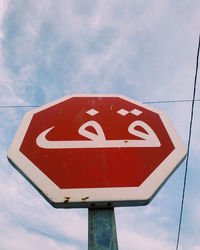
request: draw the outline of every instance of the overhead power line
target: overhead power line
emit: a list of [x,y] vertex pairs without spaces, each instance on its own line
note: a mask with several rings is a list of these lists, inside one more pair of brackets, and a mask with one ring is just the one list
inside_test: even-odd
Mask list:
[[[190,99],[192,100],[188,99],[184,99],[182,100],[168,100],[154,101],[144,101],[143,103],[147,104],[151,104],[156,103],[154,104],[159,103],[179,103],[177,102],[181,103],[186,102],[191,102],[194,100]],[[200,100],[200,99],[196,99],[195,102],[199,102]]]
[[29,108],[33,107],[31,108],[40,107],[40,105],[0,105],[0,108],[24,108],[31,107]]
[[192,129],[193,120],[194,108],[196,92],[197,79],[198,71],[199,52],[200,50],[200,34],[199,36],[199,40],[197,52],[196,62],[196,66],[194,82],[193,89],[193,96],[192,101],[191,114],[189,130],[188,142],[187,149],[186,163],[185,170],[183,187],[181,203],[180,215],[178,229],[177,237],[176,250],[178,250],[180,238],[180,234],[181,230],[182,220],[184,204],[185,195],[186,185],[187,180],[188,166],[190,152],[190,148]]
[[[168,103],[178,103],[193,102],[192,99],[183,99],[181,100],[168,100],[152,101],[144,101],[141,103],[148,104],[154,104],[165,103],[163,104]],[[0,108],[34,108],[42,106],[43,105],[0,105]],[[200,99],[198,99],[194,100],[195,103],[196,102],[200,102]]]

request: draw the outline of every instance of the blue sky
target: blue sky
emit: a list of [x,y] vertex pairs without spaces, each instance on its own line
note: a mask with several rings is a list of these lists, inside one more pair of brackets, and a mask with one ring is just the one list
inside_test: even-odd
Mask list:
[[[200,4],[199,0],[188,1],[154,0],[147,1],[121,0],[93,0],[68,1],[61,0],[56,2],[51,0],[35,1],[18,1],[0,0],[0,105],[42,105],[69,94],[84,93],[118,93],[142,102],[151,101],[188,99],[192,98],[197,46],[200,27],[200,19],[199,14]],[[0,235],[1,248],[6,250],[27,249],[54,249],[58,250],[67,249],[72,250],[87,249],[87,209],[57,210],[51,207],[39,194],[8,162],[6,156],[7,151],[23,116],[30,108],[0,108],[0,115],[1,122],[0,129],[0,189],[1,193],[0,208],[0,223],[2,229]],[[116,208],[116,217],[119,248],[125,250],[154,250],[175,249],[185,166],[185,161],[149,205],[144,207]],[[187,183],[180,243],[180,250],[200,250],[200,207],[199,168],[200,156],[199,152],[200,130],[200,102],[196,102],[195,107]],[[157,108],[166,111],[183,141],[187,146],[191,106],[191,102],[181,102],[179,103],[156,103],[151,105]],[[200,98],[200,84],[198,78],[197,85],[197,94],[196,98]]]

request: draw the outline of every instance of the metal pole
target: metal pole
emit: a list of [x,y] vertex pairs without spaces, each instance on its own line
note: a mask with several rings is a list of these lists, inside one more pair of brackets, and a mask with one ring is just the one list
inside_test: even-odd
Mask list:
[[118,250],[117,238],[116,227],[115,221],[114,208],[107,208],[99,209],[89,208],[88,211],[88,250]]

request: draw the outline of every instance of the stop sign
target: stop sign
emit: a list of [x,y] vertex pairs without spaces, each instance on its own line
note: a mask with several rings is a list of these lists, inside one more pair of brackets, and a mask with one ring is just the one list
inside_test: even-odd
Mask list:
[[78,207],[143,205],[148,204],[161,186],[184,158],[186,153],[185,148],[166,114],[159,110],[120,95],[70,95],[28,112],[24,117],[8,152],[8,159],[39,191],[54,207]]

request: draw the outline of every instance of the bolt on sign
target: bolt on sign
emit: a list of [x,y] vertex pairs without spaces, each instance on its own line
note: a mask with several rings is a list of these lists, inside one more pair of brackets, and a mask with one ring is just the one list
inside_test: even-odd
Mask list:
[[29,180],[52,206],[59,208],[86,207],[127,206],[143,205],[148,204],[163,184],[183,160],[186,154],[186,150],[169,119],[164,112],[121,95],[69,95],[26,113],[11,145],[8,152],[8,158],[12,165]]

